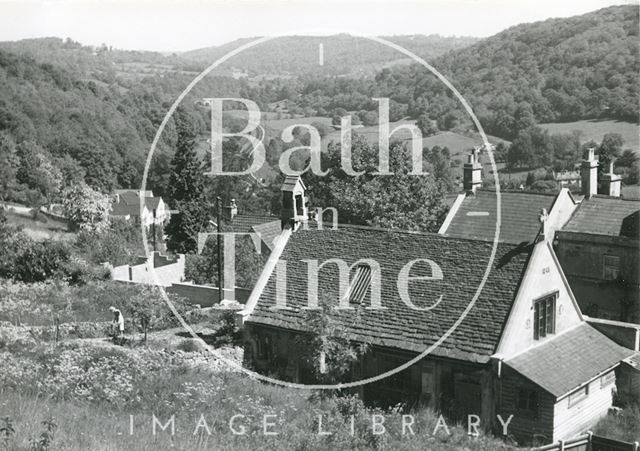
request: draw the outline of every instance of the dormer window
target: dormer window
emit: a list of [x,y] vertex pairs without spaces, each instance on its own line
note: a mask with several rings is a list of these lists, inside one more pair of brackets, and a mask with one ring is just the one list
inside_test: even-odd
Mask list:
[[350,285],[345,294],[345,298],[347,298],[350,305],[357,305],[361,304],[371,284],[372,270],[368,264],[361,264],[356,266],[354,276]]
[[539,339],[545,337],[549,334],[555,333],[555,322],[556,324],[555,311],[557,293],[546,296],[538,300],[534,301],[534,339],[538,340]]

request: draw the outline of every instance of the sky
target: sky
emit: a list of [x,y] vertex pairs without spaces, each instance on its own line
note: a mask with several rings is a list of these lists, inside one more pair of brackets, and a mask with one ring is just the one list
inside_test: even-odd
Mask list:
[[631,0],[365,0],[131,0],[0,0],[0,41],[53,36],[64,38],[69,37],[86,45],[99,45],[103,43],[119,49],[165,51],[184,51],[227,43],[238,38],[287,34],[326,34],[338,32],[380,36],[416,34],[432,34],[485,37],[520,23],[581,14],[617,4],[638,2]]

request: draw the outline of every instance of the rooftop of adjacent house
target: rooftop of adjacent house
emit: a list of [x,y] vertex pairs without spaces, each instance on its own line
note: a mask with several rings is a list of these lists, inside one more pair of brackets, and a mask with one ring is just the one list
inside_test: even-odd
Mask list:
[[625,359],[624,360],[625,363],[637,370],[640,371],[640,352],[636,351],[635,353]]
[[[499,242],[511,243],[532,242],[537,235],[540,229],[539,217],[543,208],[550,211],[556,197],[555,194],[538,193],[517,191],[501,192],[501,224]],[[474,194],[466,194],[456,211],[449,213],[454,215],[449,225],[443,233],[445,236],[493,241],[496,228],[497,199],[495,191],[479,190]]]
[[273,220],[272,221],[261,224],[256,225],[253,227],[253,231],[258,234],[263,242],[268,246],[271,251],[274,247],[274,242],[276,238],[281,232],[281,220]]
[[622,236],[638,239],[640,232],[639,222],[640,214],[640,200],[631,200],[615,197],[597,195],[582,200],[567,223],[563,228],[562,232],[574,232],[599,235]]
[[542,343],[537,346],[503,362],[548,392],[558,398],[572,391],[616,365],[622,360],[632,355],[634,351],[620,346],[586,323],[582,324]]
[[277,222],[279,229],[280,227],[280,219],[277,217],[269,215],[247,214],[237,214],[230,221],[226,221],[227,225],[232,227],[237,232],[247,232],[257,226],[267,223]]
[[[111,214],[115,216],[139,216],[140,212],[140,203],[139,190],[133,190],[119,189],[114,191],[118,196],[118,201],[113,203]],[[150,211],[157,209],[162,199],[161,197],[154,197],[152,191],[144,191],[145,196],[144,199],[145,207]]]
[[[288,309],[274,309],[276,297],[276,272],[272,273],[253,310],[246,319],[246,323],[255,323],[299,331],[309,331],[309,311],[304,309],[308,300],[308,269],[305,259],[315,259],[319,264],[338,257],[351,266],[361,259],[373,259],[380,264],[380,272],[361,271],[366,275],[357,288],[357,267],[352,270],[353,291],[367,289],[373,277],[380,276],[382,310],[367,309],[371,302],[370,293],[354,303],[352,310],[330,310],[332,319],[341,326],[350,339],[374,345],[422,353],[452,328],[469,306],[482,280],[490,260],[492,242],[451,238],[435,234],[395,231],[355,226],[339,226],[337,230],[329,229],[319,230],[311,223],[308,230],[303,227],[292,233],[280,258],[286,262],[286,298]],[[475,362],[486,362],[495,351],[533,246],[525,245],[499,244],[493,264],[485,285],[475,304],[451,334],[433,350],[431,354]],[[416,280],[415,276],[433,276],[432,270],[427,262],[420,260],[412,266],[408,293],[412,302],[421,310],[412,309],[402,301],[398,293],[397,282],[401,269],[415,259],[430,259],[442,269],[442,280]],[[339,272],[336,264],[328,263],[318,271],[319,303],[337,303],[339,296]],[[408,280],[406,275],[400,279]]]

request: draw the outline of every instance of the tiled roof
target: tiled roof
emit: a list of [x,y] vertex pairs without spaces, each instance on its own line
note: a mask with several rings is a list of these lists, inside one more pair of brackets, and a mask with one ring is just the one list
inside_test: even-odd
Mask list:
[[535,347],[504,362],[504,363],[556,397],[560,397],[587,382],[631,355],[633,351],[618,345],[588,324],[584,323],[575,328],[561,334]]
[[131,205],[121,202],[111,204],[113,205],[110,214],[113,216],[139,216],[139,205]]
[[277,221],[280,228],[280,219],[274,216],[265,215],[243,214],[238,214],[230,221],[226,221],[226,224],[232,228],[235,231],[239,233],[244,232],[249,232],[253,227],[267,223]]
[[640,215],[640,200],[628,200],[620,198],[604,196],[593,196],[583,200],[563,229],[562,231],[614,236],[624,236],[638,239],[639,234],[638,219]]
[[260,237],[263,242],[268,246],[270,250],[273,250],[275,238],[280,234],[281,230],[281,220],[276,220],[253,226],[253,229]]
[[[525,192],[501,192],[501,217],[500,242],[509,243],[532,242],[539,232],[540,226],[539,216],[543,207],[550,211],[556,195]],[[478,190],[475,195],[466,195],[444,235],[452,237],[490,240],[494,239],[496,224],[496,193],[492,191]]]
[[[274,310],[276,274],[275,270],[262,292],[254,309],[245,321],[301,331],[308,330],[306,311],[301,309],[307,305],[308,273],[306,259],[316,259],[319,264],[331,258],[340,258],[350,265],[363,258],[376,260],[380,265],[382,310],[365,309],[370,303],[370,294],[366,296],[358,310],[331,310],[333,319],[344,328],[346,334],[353,340],[415,352],[423,352],[453,326],[471,301],[481,281],[488,263],[492,247],[491,242],[448,238],[440,235],[394,231],[352,226],[341,226],[336,230],[329,229],[319,230],[310,225],[309,230],[301,228],[293,232],[281,256],[281,261],[286,261],[287,285],[286,297],[288,310]],[[454,332],[440,345],[434,349],[432,354],[476,362],[485,362],[495,350],[533,246],[520,246],[500,244],[487,282],[475,305]],[[412,309],[403,303],[398,294],[397,279],[401,268],[414,259],[430,259],[441,267],[444,278],[440,280],[413,280],[409,285],[410,300],[418,307],[431,307],[442,294],[442,301],[430,310],[420,311]],[[339,287],[337,265],[328,263],[319,272],[319,301],[337,302]],[[431,275],[431,270],[426,262],[419,262],[412,268],[411,277]]]
[[[140,199],[139,195],[140,191],[134,190],[116,190],[116,194],[118,194],[119,201],[113,203],[112,208],[111,215],[116,216],[124,216],[128,215],[133,216],[139,216],[140,212]],[[144,200],[146,208],[150,211],[157,209],[162,198],[160,197],[151,197],[147,195],[149,194],[153,195],[151,191],[145,191],[145,196]]]

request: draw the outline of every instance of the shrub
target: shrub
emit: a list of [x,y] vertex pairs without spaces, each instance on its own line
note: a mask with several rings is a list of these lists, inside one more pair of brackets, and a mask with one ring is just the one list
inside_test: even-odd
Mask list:
[[199,341],[194,339],[187,339],[182,341],[177,345],[176,349],[180,350],[184,352],[199,352],[203,349]]

